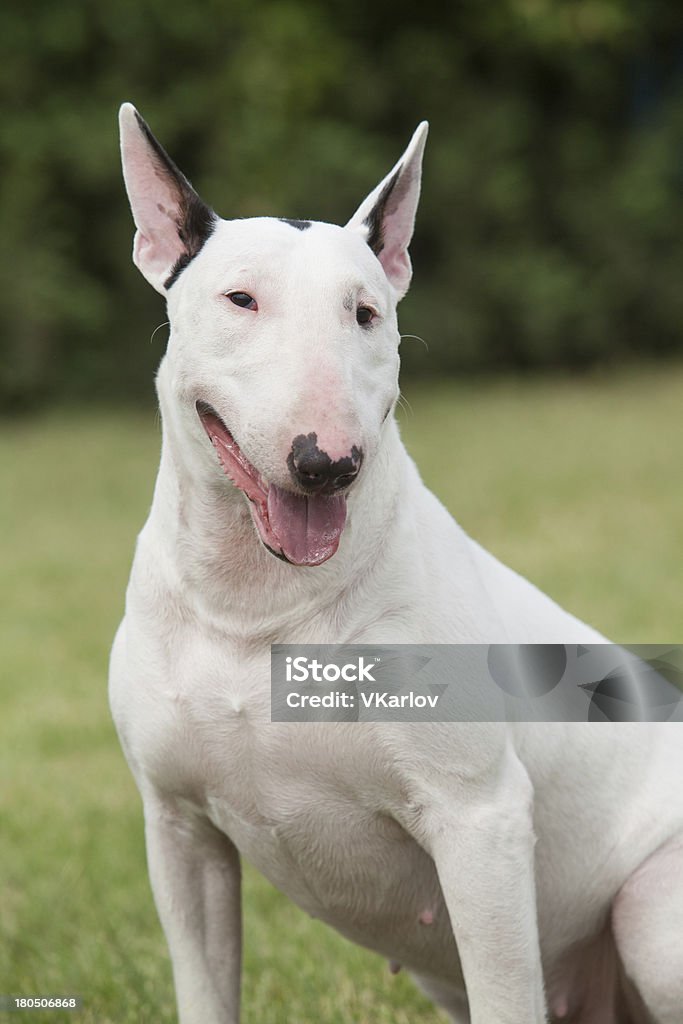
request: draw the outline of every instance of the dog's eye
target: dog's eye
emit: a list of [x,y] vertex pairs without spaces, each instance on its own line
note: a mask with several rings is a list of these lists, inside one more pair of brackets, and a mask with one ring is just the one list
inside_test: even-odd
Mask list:
[[359,325],[365,326],[370,324],[374,316],[373,310],[366,306],[358,306],[356,313],[356,320]]
[[234,304],[240,307],[252,310],[258,309],[256,301],[253,297],[246,293],[237,291],[237,292],[229,293],[227,296]]

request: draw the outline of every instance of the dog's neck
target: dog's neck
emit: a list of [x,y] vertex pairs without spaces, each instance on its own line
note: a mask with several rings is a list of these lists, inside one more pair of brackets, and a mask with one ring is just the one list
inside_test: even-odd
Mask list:
[[[347,523],[337,553],[325,564],[312,568],[292,566],[268,552],[258,538],[245,498],[220,472],[210,459],[199,457],[161,386],[159,395],[162,418],[162,454],[150,518],[162,550],[159,562],[168,584],[203,617],[245,639],[258,637],[269,642],[325,634],[324,622],[326,614],[338,624],[348,603],[350,619],[356,617],[360,606],[359,591],[377,589],[377,575],[388,565],[387,553],[397,548],[392,542],[399,518],[398,513],[408,460],[393,417],[386,421],[379,451],[349,495]],[[347,629],[353,632],[355,626],[349,620]]]

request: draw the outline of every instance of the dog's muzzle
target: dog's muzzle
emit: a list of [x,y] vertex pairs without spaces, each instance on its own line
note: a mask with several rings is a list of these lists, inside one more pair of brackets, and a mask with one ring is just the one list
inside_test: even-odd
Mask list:
[[253,519],[262,542],[270,552],[290,563],[300,566],[314,566],[322,564],[335,554],[346,522],[346,495],[343,490],[356,478],[362,459],[361,451],[354,447],[349,455],[333,461],[328,454],[317,447],[317,434],[299,435],[292,444],[288,461],[291,476],[297,487],[296,491],[268,482],[248,459],[224,422],[214,408],[203,400],[197,400],[196,410],[203,427],[215,449],[224,473],[247,498]]

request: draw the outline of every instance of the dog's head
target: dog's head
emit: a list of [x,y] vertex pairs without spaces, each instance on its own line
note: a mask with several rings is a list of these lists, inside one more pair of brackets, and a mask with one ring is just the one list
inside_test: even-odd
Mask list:
[[346,494],[371,463],[398,394],[398,332],[395,307],[408,288],[412,271],[408,252],[419,194],[421,161],[428,125],[420,124],[401,160],[364,201],[346,226],[266,217],[226,221],[214,215],[164,151],[133,106],[124,103],[120,112],[123,171],[136,228],[133,258],[144,277],[167,299],[171,332],[164,370],[164,386],[172,391],[175,423],[199,460],[211,460],[211,471],[226,485],[226,501],[236,486],[246,496],[260,539],[275,554],[297,565],[319,565],[335,553],[346,520]]

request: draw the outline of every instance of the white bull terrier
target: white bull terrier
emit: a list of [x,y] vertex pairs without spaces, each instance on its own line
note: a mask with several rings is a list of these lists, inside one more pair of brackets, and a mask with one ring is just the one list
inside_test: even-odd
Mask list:
[[220,219],[204,204],[129,103],[120,114],[124,175],[136,228],[133,262],[167,301],[172,333],[157,378],[163,428],[161,463],[149,517],[139,537],[126,603],[111,659],[111,705],[122,744],[143,798],[151,884],[171,952],[181,1024],[237,1024],[240,1011],[240,854],[299,905],[347,937],[405,966],[457,1024],[541,1024],[548,1020],[586,1024],[683,1023],[683,734],[676,724],[279,724],[270,722],[270,645],[274,643],[596,643],[603,639],[473,542],[425,487],[401,442],[395,419],[399,366],[396,306],[410,284],[409,256],[427,125],[420,125],[402,158],[344,226],[274,218]]

